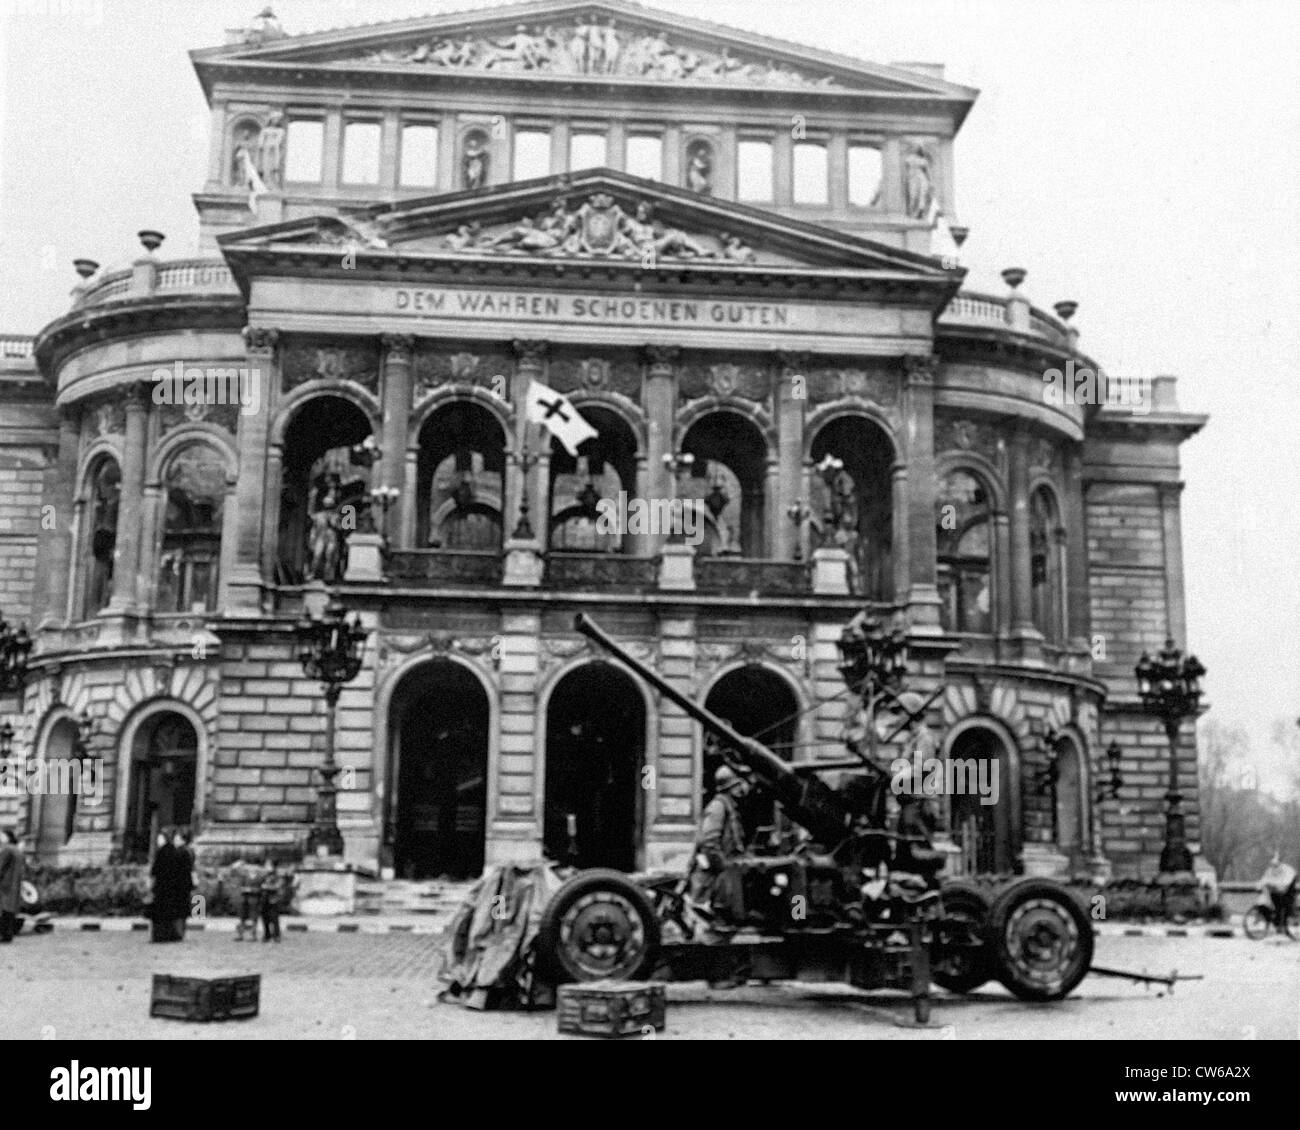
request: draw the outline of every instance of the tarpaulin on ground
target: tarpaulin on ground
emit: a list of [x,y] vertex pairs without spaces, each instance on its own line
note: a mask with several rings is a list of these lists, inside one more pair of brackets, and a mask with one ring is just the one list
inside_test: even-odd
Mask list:
[[564,880],[552,862],[529,862],[491,866],[467,894],[449,926],[439,978],[448,985],[442,998],[473,1008],[539,1007],[551,1004],[552,988],[536,981],[532,951],[544,908]]

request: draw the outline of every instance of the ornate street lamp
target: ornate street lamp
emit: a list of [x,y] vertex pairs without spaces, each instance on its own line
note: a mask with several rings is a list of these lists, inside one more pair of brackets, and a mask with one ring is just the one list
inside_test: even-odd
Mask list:
[[917,709],[911,709],[899,699],[907,672],[907,633],[901,626],[887,626],[884,620],[864,610],[855,616],[843,630],[837,645],[842,659],[838,669],[850,691],[861,698],[865,715],[869,762],[874,766],[878,740],[890,741],[907,723],[900,724],[895,731],[882,739],[877,732],[877,710],[882,703],[891,703],[906,716],[908,722],[915,722],[938,694],[933,695]]
[[532,454],[529,449],[528,439],[526,435],[522,452],[517,458],[521,483],[519,507],[519,517],[512,536],[517,540],[532,540],[534,534],[529,517],[529,489],[528,476],[532,469],[540,461],[540,455]]
[[388,533],[388,515],[391,508],[401,494],[400,489],[392,486],[381,486],[370,489],[369,495],[372,510],[377,507],[380,513],[380,521],[378,525],[378,532],[382,540],[383,548],[386,552],[389,544]]
[[33,643],[24,625],[14,629],[0,615],[0,693],[21,692],[25,685],[29,656]]
[[342,856],[344,845],[337,821],[337,787],[335,780],[340,770],[335,761],[335,721],[336,707],[343,685],[353,680],[360,671],[367,632],[357,615],[349,624],[346,609],[335,597],[318,620],[303,615],[295,631],[298,658],[307,676],[320,681],[324,690],[326,706],[326,735],[324,764],[318,769],[324,781],[318,789],[315,819],[307,840],[308,853]]
[[1179,733],[1184,718],[1197,716],[1201,691],[1200,680],[1206,673],[1204,666],[1191,654],[1185,658],[1169,637],[1164,647],[1154,659],[1144,652],[1135,668],[1138,689],[1144,708],[1163,722],[1169,745],[1169,787],[1166,795],[1167,807],[1165,840],[1160,859],[1160,872],[1192,871],[1192,856],[1186,845],[1184,817],[1181,808],[1177,759]]
[[[695,463],[695,456],[687,452],[677,453],[667,452],[662,455],[663,463],[673,477],[674,487],[674,500],[680,497],[681,492],[678,480],[684,471],[689,474]],[[667,539],[672,542],[680,542],[684,540],[684,530],[682,521],[675,521],[673,530]]]
[[793,504],[787,509],[787,515],[795,527],[795,535],[794,558],[796,562],[803,561],[803,541],[802,536],[804,524],[812,517],[812,510],[806,504],[802,498],[797,498]]

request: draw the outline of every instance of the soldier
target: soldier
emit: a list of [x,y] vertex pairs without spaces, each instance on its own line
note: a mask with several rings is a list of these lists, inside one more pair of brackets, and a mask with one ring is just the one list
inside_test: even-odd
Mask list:
[[739,927],[744,917],[743,893],[738,876],[730,863],[745,853],[745,835],[738,805],[749,792],[749,783],[727,765],[721,765],[714,774],[715,793],[703,811],[690,877],[690,897],[696,905],[708,911],[715,925],[723,929]]

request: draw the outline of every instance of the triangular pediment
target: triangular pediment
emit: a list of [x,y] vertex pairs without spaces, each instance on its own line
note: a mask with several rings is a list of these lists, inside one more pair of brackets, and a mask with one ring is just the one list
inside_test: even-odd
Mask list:
[[347,248],[374,262],[393,257],[460,262],[562,264],[567,262],[598,263],[644,269],[701,266],[713,271],[839,272],[877,274],[954,284],[961,272],[946,271],[938,260],[730,201],[719,200],[609,169],[598,169],[468,191],[358,208],[335,216],[316,216],[229,233],[218,238],[226,255],[254,252]]
[[976,92],[915,71],[868,62],[618,0],[587,2],[539,0],[468,13],[464,12],[293,36],[264,28],[250,30],[245,42],[192,53],[197,65],[239,63],[317,67],[330,70],[377,69],[445,76],[581,82],[698,84],[728,87],[837,91],[934,98],[969,104]]

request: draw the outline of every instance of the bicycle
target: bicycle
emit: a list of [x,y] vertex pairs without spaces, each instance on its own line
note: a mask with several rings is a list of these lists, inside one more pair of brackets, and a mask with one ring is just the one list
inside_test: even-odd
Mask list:
[[1270,931],[1275,930],[1292,940],[1300,940],[1300,911],[1296,904],[1294,888],[1292,888],[1283,911],[1276,908],[1270,898],[1258,902],[1247,911],[1243,918],[1243,930],[1246,936],[1253,940],[1259,940],[1267,936]]

